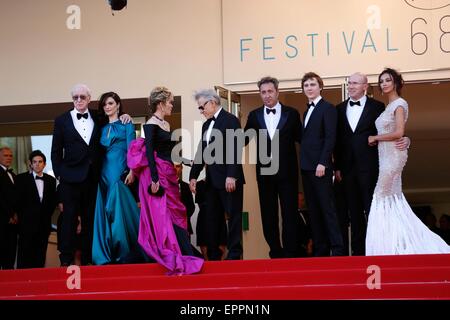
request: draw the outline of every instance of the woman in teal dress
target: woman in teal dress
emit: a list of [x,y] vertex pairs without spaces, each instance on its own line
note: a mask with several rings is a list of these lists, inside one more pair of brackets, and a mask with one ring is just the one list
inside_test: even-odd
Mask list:
[[93,263],[98,265],[116,263],[128,263],[139,262],[143,256],[137,241],[139,226],[139,211],[136,201],[127,185],[133,184],[135,178],[132,170],[127,169],[127,150],[129,145],[135,138],[135,132],[133,123],[123,124],[118,118],[122,114],[120,97],[115,92],[107,92],[102,95],[99,102],[98,108],[100,119],[104,120],[100,142],[104,149],[101,175],[98,187],[94,220],[94,226],[92,256]]

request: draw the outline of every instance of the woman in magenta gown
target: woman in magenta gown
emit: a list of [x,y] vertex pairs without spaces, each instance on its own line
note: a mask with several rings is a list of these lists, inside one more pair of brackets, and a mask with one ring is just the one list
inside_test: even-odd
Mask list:
[[164,120],[164,116],[170,116],[173,106],[174,99],[172,94],[166,87],[156,87],[151,93],[149,99],[152,116],[144,126],[145,139],[139,138],[131,143],[128,153],[128,165],[139,178],[139,196],[141,203],[141,209],[138,242],[148,255],[169,270],[169,274],[192,274],[201,271],[204,260],[194,256],[187,229],[187,220],[186,209],[181,201],[178,184],[178,178],[170,156],[175,143],[171,139],[170,124]]

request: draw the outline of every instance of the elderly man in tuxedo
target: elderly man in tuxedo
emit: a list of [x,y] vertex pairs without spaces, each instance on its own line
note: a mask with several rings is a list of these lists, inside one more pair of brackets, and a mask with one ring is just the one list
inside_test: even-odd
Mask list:
[[0,269],[13,269],[15,264],[17,243],[17,229],[18,217],[16,211],[16,203],[17,199],[15,183],[16,176],[15,175],[10,167],[13,159],[13,154],[11,149],[5,146],[0,148]]
[[[370,146],[367,142],[369,136],[377,135],[377,130],[375,126],[375,121],[385,109],[384,103],[367,96],[368,82],[367,76],[358,72],[351,75],[348,79],[348,90],[349,98],[337,105],[338,120],[336,145],[334,150],[335,166],[335,176],[336,180],[343,183],[345,197],[347,202],[351,228],[351,241],[352,255],[365,255],[365,244],[367,220],[374,190],[378,176],[378,151],[377,146]],[[396,141],[396,146],[401,150],[409,146],[409,139],[405,137]],[[346,216],[340,218],[345,220]]]
[[244,177],[241,160],[242,152],[238,139],[234,134],[239,134],[240,126],[238,118],[220,107],[220,98],[214,90],[201,90],[194,95],[200,111],[207,119],[202,128],[202,137],[189,175],[191,192],[196,193],[197,178],[202,170],[206,165],[206,182],[205,195],[207,240],[208,244],[207,252],[209,260],[220,260],[222,256],[218,235],[221,229],[224,211],[228,217],[228,239],[227,244],[228,252],[225,259],[230,260],[240,259],[242,255],[242,218]]
[[[102,150],[100,146],[101,126],[96,110],[88,108],[91,97],[91,90],[85,84],[76,84],[71,91],[71,96],[74,108],[55,118],[51,155],[52,163],[55,175],[60,182],[59,191],[63,209],[60,235],[61,244],[59,243],[61,266],[67,266],[73,263],[75,248],[76,231],[78,222],[78,214],[81,218],[81,240],[82,254],[81,261],[82,265],[92,264],[93,219],[95,207],[96,195],[101,163],[100,162]],[[124,122],[130,122],[130,115],[123,115],[119,118]]]
[[51,176],[43,172],[46,165],[46,156],[39,150],[35,150],[30,154],[29,158],[32,171],[23,173],[17,176],[17,191],[19,200],[17,206],[17,210],[19,218],[19,236],[17,268],[43,268],[45,264],[48,240],[51,230],[51,218],[56,207],[57,198],[56,195],[56,180]]

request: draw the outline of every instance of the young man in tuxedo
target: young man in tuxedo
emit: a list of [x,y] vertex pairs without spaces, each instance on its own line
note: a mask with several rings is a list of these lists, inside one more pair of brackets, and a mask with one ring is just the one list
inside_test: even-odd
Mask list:
[[314,256],[345,255],[344,247],[335,206],[332,181],[333,177],[332,156],[336,138],[337,115],[335,107],[320,96],[323,85],[323,81],[317,74],[310,72],[304,75],[301,81],[303,91],[308,100],[308,108],[304,116],[304,123],[301,140],[300,161],[304,191],[309,211],[314,245]]
[[[298,111],[291,107],[281,104],[279,100],[278,79],[271,77],[264,77],[258,82],[258,86],[263,105],[249,113],[245,129],[246,135],[253,131],[255,135],[255,141],[257,145],[257,154],[256,173],[263,230],[265,239],[270,249],[269,254],[271,258],[296,257],[300,255],[299,227],[300,219],[297,210],[298,178],[298,172],[297,151],[294,143],[299,142],[301,123]],[[282,244],[280,240],[278,202],[281,206],[282,228]],[[274,172],[269,172],[268,168],[275,166]],[[265,154],[263,146],[267,146]]]
[[56,186],[56,180],[51,176],[43,172],[46,165],[46,157],[40,150],[36,150],[30,153],[29,159],[31,164],[32,172],[25,172],[17,176],[17,192],[19,200],[17,208],[19,219],[19,236],[17,268],[43,268],[45,264],[48,240],[51,230],[51,218],[57,205]]
[[[59,245],[61,266],[67,266],[73,263],[75,248],[78,214],[81,218],[82,265],[92,264],[92,253],[93,223],[97,188],[100,172],[100,162],[102,150],[100,146],[101,124],[96,111],[88,108],[91,97],[91,90],[85,84],[79,84],[74,86],[71,92],[74,108],[64,113],[55,119],[51,155],[53,169],[56,177],[60,183],[59,189],[63,210],[61,221],[61,230],[59,230],[61,242]],[[130,121],[129,115],[122,115],[120,118],[124,123]]]
[[190,187],[192,192],[196,193],[196,183],[199,175],[206,164],[206,191],[205,189],[207,235],[208,245],[207,252],[209,260],[220,260],[222,256],[218,235],[220,231],[222,215],[225,211],[228,216],[228,240],[227,244],[228,252],[226,260],[241,260],[242,252],[242,218],[244,177],[241,160],[242,150],[238,145],[238,138],[234,135],[239,133],[241,127],[238,118],[220,107],[220,98],[214,90],[203,90],[196,93],[195,97],[200,111],[207,119],[202,128],[202,137],[190,173]]
[[[385,109],[384,103],[367,96],[368,80],[366,75],[359,73],[354,73],[348,79],[348,90],[349,98],[341,103],[337,107],[338,120],[336,145],[334,150],[335,166],[335,177],[337,181],[343,183],[345,197],[347,202],[351,228],[351,241],[352,255],[365,255],[365,243],[367,220],[378,175],[378,151],[377,146],[369,146],[368,141],[369,136],[377,135],[377,130],[375,126],[375,121]],[[404,150],[409,144],[409,138],[401,138],[396,143],[397,148]]]
[[10,168],[13,158],[12,150],[8,147],[1,147],[0,150],[0,269],[13,269],[16,259],[17,237],[17,228],[18,218],[16,210],[16,206],[17,198],[15,182],[16,177],[11,168]]

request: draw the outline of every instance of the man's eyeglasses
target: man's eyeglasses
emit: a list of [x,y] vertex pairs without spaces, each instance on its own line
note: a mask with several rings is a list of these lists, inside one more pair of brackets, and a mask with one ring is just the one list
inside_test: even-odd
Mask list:
[[83,101],[87,99],[87,96],[85,95],[75,95],[77,96],[72,96],[73,101],[78,101],[79,99]]
[[206,104],[207,104],[211,101],[209,100],[207,101],[202,105],[197,108],[201,111],[203,111],[205,108]]

